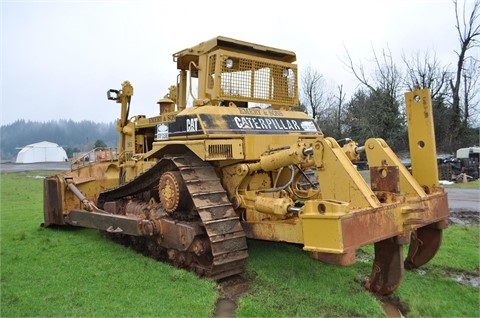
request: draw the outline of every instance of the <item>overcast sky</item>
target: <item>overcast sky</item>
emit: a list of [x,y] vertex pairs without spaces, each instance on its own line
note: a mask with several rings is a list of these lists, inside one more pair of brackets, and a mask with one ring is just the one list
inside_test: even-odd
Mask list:
[[[334,86],[342,84],[351,92],[357,82],[344,65],[346,47],[355,61],[367,65],[372,56],[372,47],[378,51],[388,47],[394,56],[400,59],[403,51],[408,56],[418,51],[433,50],[443,65],[455,64],[458,38],[455,28],[454,6],[451,0],[396,0],[368,1],[364,0],[294,1],[277,0],[273,1],[250,0],[230,1],[193,0],[119,1],[1,1],[1,125],[9,124],[19,119],[38,121],[64,119],[112,122],[119,116],[119,105],[106,99],[106,91],[111,88],[118,89],[124,80],[129,80],[135,88],[130,114],[155,115],[158,109],[156,102],[167,93],[167,88],[175,82],[177,71],[171,54],[220,35],[296,52],[300,73],[307,65],[317,70]],[[467,7],[473,7],[473,1],[467,0]]]

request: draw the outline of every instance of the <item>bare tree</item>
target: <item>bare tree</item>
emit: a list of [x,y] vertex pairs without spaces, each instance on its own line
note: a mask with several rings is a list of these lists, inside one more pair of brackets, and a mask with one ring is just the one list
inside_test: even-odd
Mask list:
[[354,95],[351,100],[347,105],[347,112],[346,117],[348,120],[349,130],[353,138],[361,140],[371,137],[383,136],[389,143],[393,147],[399,148],[404,147],[406,138],[405,131],[405,122],[402,109],[402,95],[399,94],[402,85],[402,73],[394,62],[389,49],[381,51],[380,56],[373,48],[373,73],[367,74],[362,63],[355,65],[347,49],[345,49],[347,59],[344,63],[350,70],[360,83],[366,90],[360,88]]
[[342,121],[343,123],[342,116],[343,109],[344,107],[346,94],[343,90],[343,85],[338,85],[337,88],[338,90],[337,94],[339,95],[335,95],[336,103],[336,112],[335,116],[336,130],[335,135],[339,136],[338,137],[338,138],[343,137]]
[[305,108],[306,112],[311,115],[314,119],[319,120],[323,112],[329,107],[331,102],[331,98],[329,94],[327,89],[325,80],[322,74],[309,66],[304,70],[304,74],[301,78],[301,87],[302,91],[301,96],[301,103]]
[[324,108],[317,121],[321,128],[324,133],[329,136],[338,139],[344,138],[345,124],[345,110],[344,112],[345,98],[346,94],[343,90],[343,86],[341,85],[337,86],[338,91],[335,93],[332,91],[328,90],[328,105]]
[[366,74],[364,67],[362,63],[355,65],[347,49],[345,47],[347,61],[343,63],[347,66],[360,83],[373,92],[380,90],[388,94],[394,99],[396,99],[401,85],[402,74],[394,62],[389,48],[381,50],[381,56],[379,56],[374,48],[372,48],[374,69],[374,75],[370,76]]
[[445,94],[446,89],[449,78],[448,68],[445,66],[442,67],[434,51],[433,56],[428,50],[423,53],[423,57],[418,51],[409,58],[407,58],[403,53],[402,59],[406,67],[404,83],[407,89],[411,91],[417,88],[429,88],[431,92],[432,100],[440,94]]
[[480,124],[480,66],[480,61],[472,58],[467,61],[467,66],[463,74],[463,104],[465,123],[466,125],[472,124],[476,125]]
[[446,151],[452,151],[449,143],[450,131],[444,127],[449,127],[451,116],[451,106],[448,101],[449,95],[449,88],[448,84],[451,76],[447,66],[441,66],[434,51],[433,55],[428,49],[425,53],[415,52],[409,59],[404,55],[401,56],[406,68],[405,73],[404,84],[407,89],[411,91],[417,89],[429,88],[431,92],[436,142],[437,148]]
[[476,0],[469,15],[466,8],[467,0],[460,7],[457,0],[453,0],[455,11],[456,23],[455,27],[459,37],[460,49],[457,53],[458,60],[455,71],[451,72],[448,66],[442,66],[435,55],[426,50],[422,56],[419,52],[407,59],[403,54],[402,58],[406,68],[404,84],[409,90],[416,88],[430,88],[434,110],[434,121],[438,147],[450,152],[472,140],[472,133],[469,125],[476,122],[479,116],[479,105],[478,94],[480,81],[477,79],[480,75],[478,60],[468,54],[471,49],[478,46],[480,31],[479,21],[480,17],[480,2]]
[[464,81],[465,66],[467,59],[472,58],[467,55],[468,51],[475,47],[479,47],[480,25],[480,1],[476,0],[473,5],[472,11],[469,15],[466,11],[466,1],[464,2],[463,7],[459,9],[459,6],[457,0],[453,0],[455,9],[456,23],[456,28],[458,33],[460,48],[459,52],[456,52],[458,57],[456,72],[454,78],[450,81],[450,85],[452,93],[452,103],[453,117],[451,123],[452,137],[457,138],[459,134],[461,122],[465,128],[467,124],[467,117],[469,113],[467,104],[467,108],[462,119],[461,108],[461,92],[462,78]]

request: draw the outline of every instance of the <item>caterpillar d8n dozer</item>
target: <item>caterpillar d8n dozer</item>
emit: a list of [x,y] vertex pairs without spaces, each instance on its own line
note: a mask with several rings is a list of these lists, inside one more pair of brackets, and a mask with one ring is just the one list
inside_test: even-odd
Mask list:
[[[144,115],[128,116],[134,87],[126,80],[120,90],[110,89],[106,96],[122,106],[118,122],[119,142],[117,151],[92,152],[88,161],[75,162],[70,170],[46,178],[44,182],[44,226],[69,225],[98,229],[107,236],[129,241],[131,245],[150,256],[216,280],[242,273],[248,256],[247,238],[298,244],[315,259],[331,264],[349,265],[354,263],[356,251],[363,246],[374,243],[375,256],[371,275],[363,286],[377,294],[389,294],[400,285],[404,269],[416,268],[431,260],[440,245],[443,230],[448,224],[447,194],[439,187],[430,96],[428,89],[406,93],[412,172],[406,169],[383,139],[369,138],[362,147],[352,140],[342,146],[334,139],[324,135],[313,118],[298,109],[298,89],[296,56],[293,52],[220,36],[172,55],[179,71],[176,83],[168,88],[167,93],[159,102],[158,115],[148,118]],[[370,172],[370,185],[352,164],[363,150],[366,155]],[[403,247],[409,243],[408,255],[403,259]]]

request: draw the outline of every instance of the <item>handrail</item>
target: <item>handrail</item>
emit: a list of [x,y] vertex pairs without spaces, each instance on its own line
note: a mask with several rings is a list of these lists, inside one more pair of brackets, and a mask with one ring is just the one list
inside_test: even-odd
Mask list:
[[[71,170],[92,164],[96,162],[103,161],[108,161],[112,162],[117,159],[118,155],[117,152],[117,148],[113,148],[111,147],[107,148],[103,147],[97,147],[85,153],[81,156],[72,161],[71,166]],[[104,156],[99,154],[104,154],[108,154]]]

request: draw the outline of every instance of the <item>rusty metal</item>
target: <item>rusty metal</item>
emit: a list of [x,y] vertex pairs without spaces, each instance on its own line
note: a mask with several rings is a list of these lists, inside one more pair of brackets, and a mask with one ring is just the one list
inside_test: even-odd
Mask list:
[[[372,272],[369,279],[364,285],[367,289],[377,294],[384,295],[388,294],[395,290],[399,285],[402,279],[404,270],[403,265],[403,247],[395,237],[393,237],[374,243],[375,258],[373,263]],[[396,194],[400,192],[399,181],[399,171],[398,166],[391,166],[383,165],[380,167],[370,167],[371,183],[371,187],[373,191],[377,191],[376,195],[382,203],[395,201],[395,199],[389,199],[389,196]]]
[[376,294],[383,295],[389,294],[397,288],[402,280],[404,268],[403,265],[403,247],[397,241],[395,237],[394,238],[390,238],[374,243],[375,257],[371,274],[369,279],[364,284],[365,288]]
[[350,251],[350,252],[338,254],[330,253],[314,252],[310,252],[310,256],[314,259],[324,262],[324,263],[336,265],[345,266],[353,265],[356,261],[356,256],[355,251]]
[[188,251],[191,249],[200,254],[201,250],[197,245],[191,246],[198,236],[205,235],[205,231],[198,222],[194,222],[182,221],[174,220],[170,218],[163,218],[158,221],[160,225],[161,231],[161,238],[158,239],[159,242],[161,239],[160,246],[166,247],[180,251]]
[[182,203],[187,192],[182,179],[181,173],[177,171],[167,171],[160,176],[159,187],[159,192],[160,200],[162,204],[166,211],[170,213],[175,211],[180,208],[181,208],[180,203],[181,201]]
[[443,229],[446,225],[445,220],[416,229],[416,231],[412,233],[411,240],[407,257],[404,263],[405,268],[409,270],[411,269],[415,269],[425,264],[432,259],[437,252],[441,244]]
[[398,166],[381,166],[379,167],[370,167],[370,177],[371,189],[374,191],[381,191],[393,193],[400,193],[399,182],[399,171]]
[[103,213],[93,212],[82,210],[72,210],[65,219],[66,223],[77,226],[100,229],[109,232],[113,232],[137,236],[149,236],[157,234],[159,231],[158,226],[155,221],[145,220],[137,217],[131,216],[116,215]]
[[44,221],[41,226],[47,227],[52,224],[63,225],[65,224],[62,212],[62,203],[59,199],[61,196],[60,184],[57,178],[45,178],[44,181]]

